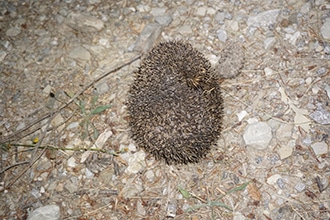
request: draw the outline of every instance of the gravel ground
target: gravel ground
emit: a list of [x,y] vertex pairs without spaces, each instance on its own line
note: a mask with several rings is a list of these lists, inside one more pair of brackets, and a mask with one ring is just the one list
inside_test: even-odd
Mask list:
[[[0,183],[0,219],[9,219],[198,219],[330,219],[330,156],[329,152],[330,114],[330,3],[325,0],[242,1],[194,0],[164,2],[155,0],[113,1],[92,0],[36,1],[0,1],[0,138],[1,146]],[[224,80],[221,84],[224,95],[224,108],[223,132],[218,142],[204,160],[197,164],[179,165],[167,165],[162,161],[157,161],[131,140],[127,120],[126,102],[128,89],[134,79],[132,73],[138,66],[142,55],[158,42],[181,39],[188,41],[214,64],[226,55],[225,46],[230,42],[239,42],[245,55],[244,67],[236,78]]]

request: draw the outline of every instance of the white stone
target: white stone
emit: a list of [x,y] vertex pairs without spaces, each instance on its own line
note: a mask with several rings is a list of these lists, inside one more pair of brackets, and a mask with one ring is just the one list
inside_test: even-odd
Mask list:
[[239,212],[235,212],[234,214],[233,212],[233,220],[245,220],[246,219],[244,215],[243,214]]
[[247,120],[248,124],[253,124],[259,122],[257,118],[250,118]]
[[137,150],[136,146],[132,143],[131,142],[128,146],[128,150],[132,152],[138,151]]
[[16,131],[23,129],[25,126],[25,122],[20,122],[16,128]]
[[77,128],[79,126],[79,122],[73,122],[69,124],[66,129],[69,130]]
[[226,22],[225,22],[227,27],[228,27],[233,31],[238,31],[239,29],[238,22],[234,20],[226,20]]
[[317,142],[311,145],[311,146],[314,152],[317,156],[328,153],[328,147],[326,143],[324,142]]
[[213,66],[215,66],[218,62],[219,58],[214,54],[211,54],[207,55],[207,57],[208,59],[212,65]]
[[251,146],[258,150],[262,150],[267,148],[269,143],[272,138],[272,132],[270,127],[267,123],[263,122],[259,122],[252,124],[247,126],[247,127],[243,136],[244,140],[246,144]]
[[52,89],[52,87],[48,84],[43,90],[44,94],[49,95]]
[[324,87],[325,89],[328,97],[330,100],[330,86],[327,84],[326,83]]
[[2,62],[7,55],[7,52],[5,51],[0,51],[0,62]]
[[269,76],[273,74],[273,70],[271,68],[267,67],[264,69],[264,71],[266,76]]
[[126,157],[124,158],[124,154],[122,154],[122,157],[126,160],[127,160],[128,166],[125,171],[128,174],[135,174],[139,172],[144,166],[145,168],[145,152],[141,150],[142,151],[137,152],[133,154],[129,152],[127,154],[126,152]]
[[274,24],[276,23],[278,15],[279,15],[280,11],[280,9],[272,9],[274,10],[270,10],[257,14],[259,15],[253,16],[248,18],[247,23],[248,26],[250,26],[268,28],[269,25]]
[[191,26],[187,25],[182,25],[184,26],[179,27],[178,32],[183,35],[188,34],[194,33],[193,32],[191,28]]
[[147,5],[141,4],[137,6],[137,10],[142,13],[144,13],[150,11],[150,7]]
[[283,142],[287,142],[292,139],[292,131],[294,126],[291,124],[283,124],[277,129],[276,134],[276,136],[279,141]]
[[289,43],[295,46],[296,45],[296,41],[298,40],[301,35],[302,34],[298,31],[296,32],[292,35],[291,34],[287,34],[287,38],[288,37],[287,39],[289,40]]
[[266,38],[264,41],[264,48],[267,50],[272,48],[276,42],[276,41],[275,37],[268,37],[270,38]]
[[13,37],[19,35],[21,32],[21,28],[15,27],[11,27],[13,28],[9,28],[6,32],[6,35],[10,37]]
[[280,157],[282,160],[291,156],[293,151],[293,149],[295,145],[295,140],[291,140],[288,144],[283,145],[278,151],[278,153]]
[[74,157],[70,157],[67,162],[67,164],[68,166],[73,168],[77,166],[76,161]]
[[310,85],[312,83],[313,79],[311,77],[307,77],[305,81],[306,85]]
[[[51,122],[52,127],[57,127],[57,130],[58,131],[60,132],[61,131],[65,128],[64,119],[61,115],[62,114],[57,114],[53,119]],[[60,126],[58,127],[56,126]]]
[[166,8],[152,8],[150,12],[150,14],[154,16],[154,17],[162,15],[164,15],[166,11]]
[[217,12],[214,8],[210,7],[208,7],[207,10],[207,14],[212,15],[213,15]]
[[89,179],[93,177],[94,177],[94,173],[93,173],[87,168],[85,168],[85,174],[87,179]]
[[282,178],[281,175],[277,174],[275,174],[271,176],[267,179],[267,183],[269,184],[273,184],[271,185],[277,184],[277,180],[280,178]]
[[205,16],[207,9],[206,7],[199,7],[196,11],[196,15],[201,16]]
[[59,206],[55,205],[48,205],[38,208],[30,213],[27,219],[28,220],[56,220],[60,219],[60,210]]
[[80,163],[84,163],[91,154],[93,152],[89,151],[85,151],[82,155],[81,158]]
[[218,39],[222,42],[225,43],[227,39],[227,32],[225,30],[221,29],[219,31],[218,29],[217,35]]
[[107,129],[100,134],[95,142],[96,143],[92,146],[93,148],[102,149],[104,145],[110,136],[111,137],[113,135],[112,131],[109,129]]
[[306,3],[301,7],[300,12],[304,14],[307,14],[310,10],[311,6],[309,2],[307,3]]
[[153,181],[155,176],[153,171],[152,170],[148,170],[145,174],[147,179],[151,182]]
[[244,110],[242,111],[241,112],[236,114],[238,118],[238,121],[240,121],[247,115],[249,114]]
[[74,59],[78,59],[88,61],[86,60],[90,60],[91,56],[89,52],[90,51],[88,51],[83,47],[80,46],[75,48],[69,52],[69,57],[73,58]]
[[72,12],[67,16],[66,21],[66,23],[72,28],[76,30],[78,29],[79,30],[83,32],[93,32],[102,30],[105,26],[103,21],[86,13],[78,13]]

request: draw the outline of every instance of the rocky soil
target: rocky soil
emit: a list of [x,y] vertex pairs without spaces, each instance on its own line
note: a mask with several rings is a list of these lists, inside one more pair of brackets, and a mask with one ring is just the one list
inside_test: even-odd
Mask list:
[[[0,149],[1,153],[0,174],[0,219],[171,219],[266,219],[330,219],[330,139],[330,3],[325,0],[275,0],[229,1],[211,0],[161,1],[157,0],[107,1],[98,0],[28,1],[9,0],[0,2]],[[197,164],[167,166],[163,161],[157,161],[131,140],[127,121],[128,117],[125,104],[129,87],[133,81],[132,73],[138,66],[141,58],[156,42],[184,39],[203,53],[214,64],[225,56],[223,49],[230,42],[240,42],[246,58],[243,69],[237,77],[222,81],[225,105],[223,132],[217,144],[203,161]]]

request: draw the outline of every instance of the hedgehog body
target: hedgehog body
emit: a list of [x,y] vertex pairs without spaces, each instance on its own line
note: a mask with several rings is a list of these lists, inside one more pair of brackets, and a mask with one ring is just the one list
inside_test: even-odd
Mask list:
[[157,159],[163,159],[169,164],[197,162],[207,154],[212,146],[217,140],[221,131],[222,111],[223,113],[221,91],[218,82],[213,76],[213,70],[209,61],[198,51],[189,44],[181,41],[160,43],[151,50],[141,62],[140,67],[134,73],[135,79],[129,91],[127,106],[132,137],[138,145],[150,153]]

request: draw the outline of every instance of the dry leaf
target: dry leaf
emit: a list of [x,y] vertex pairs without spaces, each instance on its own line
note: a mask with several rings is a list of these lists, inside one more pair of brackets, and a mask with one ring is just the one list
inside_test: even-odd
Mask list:
[[248,186],[248,191],[249,195],[252,199],[256,201],[260,201],[261,200],[261,196],[260,192],[258,188],[254,183],[250,183]]

